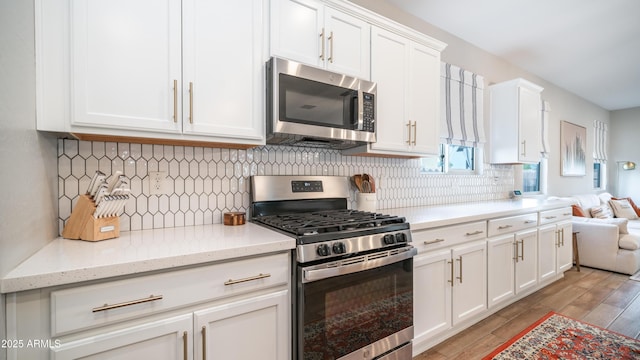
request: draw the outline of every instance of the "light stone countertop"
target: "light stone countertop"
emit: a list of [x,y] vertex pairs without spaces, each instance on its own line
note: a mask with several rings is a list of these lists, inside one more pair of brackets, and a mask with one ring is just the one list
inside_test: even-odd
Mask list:
[[519,200],[508,200],[475,202],[446,205],[401,208],[378,210],[382,213],[405,217],[410,224],[412,230],[419,230],[489,219],[519,215],[534,212],[554,209],[571,206],[571,202],[563,200],[552,200],[529,198],[523,198]]
[[241,226],[205,225],[125,232],[118,238],[95,242],[90,242],[57,238],[45,246],[14,269],[1,280],[0,293],[7,293],[133,274],[158,270],[169,270],[173,268],[289,250],[295,248],[295,239],[252,223],[248,223]]
[[[207,225],[123,232],[119,238],[95,242],[90,242],[57,238],[30,257],[0,280],[0,293],[7,293],[141,273],[149,271],[166,270],[183,266],[195,265],[293,249],[296,244],[293,238],[255,224],[249,223],[241,226]],[[569,202],[558,200],[525,199],[519,200],[507,200],[378,210],[377,212],[405,217],[413,230],[427,229],[474,221],[521,214],[570,206]]]

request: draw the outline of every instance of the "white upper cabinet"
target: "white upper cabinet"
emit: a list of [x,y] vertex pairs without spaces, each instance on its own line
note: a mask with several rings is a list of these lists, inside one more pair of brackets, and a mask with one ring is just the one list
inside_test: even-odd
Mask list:
[[264,79],[263,33],[264,13],[268,10],[264,1],[248,0],[223,2],[200,0],[183,1],[183,53],[182,112],[183,130],[185,134],[204,134],[214,136],[223,134],[260,143],[264,137]]
[[371,80],[377,83],[376,143],[372,144],[365,149],[360,147],[347,153],[359,153],[363,152],[378,154],[415,157],[438,154],[439,138],[440,71],[440,49],[426,46],[394,32],[376,27],[372,27],[372,39]]
[[118,0],[105,2],[97,1],[72,1],[70,30],[72,42],[70,48],[70,78],[72,111],[71,116],[72,125],[116,128],[149,129],[170,132],[181,132],[180,118],[174,118],[174,112],[179,106],[174,100],[173,81],[177,82],[178,88],[174,91],[180,91],[181,78],[180,11],[180,0],[140,0],[134,1]]
[[516,79],[490,86],[491,102],[491,126],[491,135],[490,153],[491,163],[535,163],[540,162],[542,146],[542,112],[541,93],[543,88],[524,79]]
[[287,58],[296,61],[364,79],[369,79],[370,49],[370,26],[366,21],[325,5],[319,2],[310,0],[273,0],[271,6],[271,55]]
[[263,91],[264,86],[263,71],[266,52],[264,31],[267,23],[267,0],[243,0],[231,2],[213,2],[201,0],[126,0],[106,1],[36,0],[36,40],[38,103],[38,129],[81,134],[134,137],[255,145],[264,144]]

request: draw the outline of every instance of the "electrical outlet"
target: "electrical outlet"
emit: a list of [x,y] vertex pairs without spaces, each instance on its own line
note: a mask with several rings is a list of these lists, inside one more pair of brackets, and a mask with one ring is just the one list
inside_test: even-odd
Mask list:
[[149,174],[149,186],[151,195],[161,195],[166,194],[165,189],[165,185],[164,183],[167,176],[167,172],[163,171],[150,171]]

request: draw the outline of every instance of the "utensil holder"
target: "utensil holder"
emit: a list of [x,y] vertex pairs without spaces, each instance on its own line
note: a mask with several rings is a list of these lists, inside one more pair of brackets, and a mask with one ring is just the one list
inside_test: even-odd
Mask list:
[[94,201],[87,195],[80,195],[75,207],[66,223],[62,233],[63,237],[69,239],[91,241],[99,241],[119,237],[120,224],[119,223],[119,216],[100,218],[95,218],[93,215],[96,209]]
[[375,212],[377,208],[377,202],[376,193],[364,193],[356,192],[356,205],[358,210],[363,211]]

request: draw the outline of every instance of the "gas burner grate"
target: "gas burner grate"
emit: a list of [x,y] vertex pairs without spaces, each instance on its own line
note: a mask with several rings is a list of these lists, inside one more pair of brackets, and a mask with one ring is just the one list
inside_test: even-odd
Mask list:
[[341,232],[345,231],[374,228],[392,224],[405,223],[405,219],[402,217],[362,211],[345,209],[343,210],[333,210],[293,214],[270,215],[260,216],[254,219],[256,221],[292,234],[299,236]]

